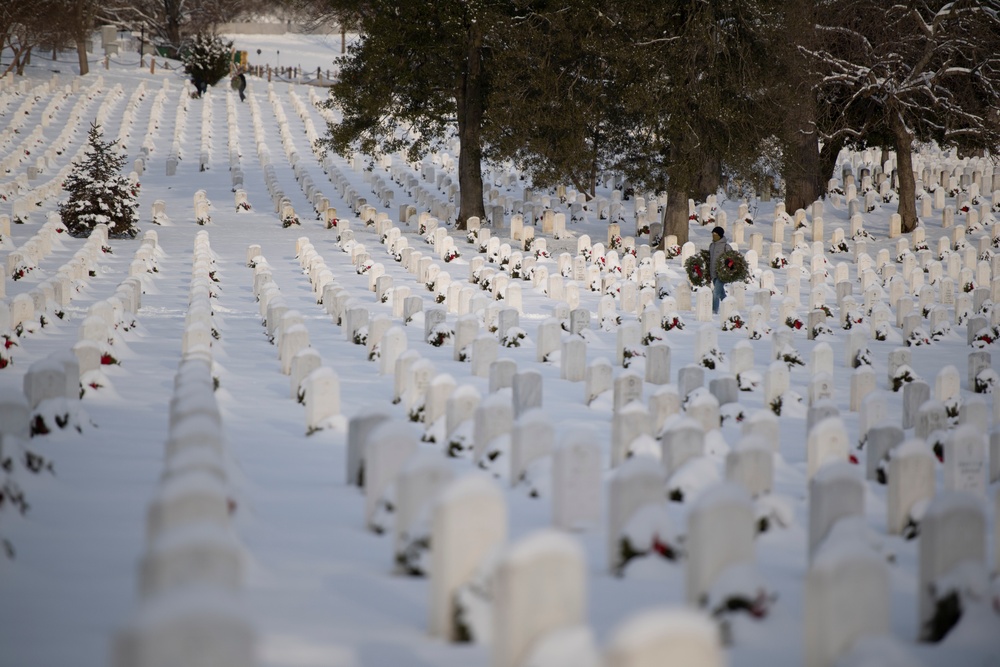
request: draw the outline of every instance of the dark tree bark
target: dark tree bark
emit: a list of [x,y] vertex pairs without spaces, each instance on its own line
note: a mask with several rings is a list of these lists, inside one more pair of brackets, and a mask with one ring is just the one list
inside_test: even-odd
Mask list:
[[468,217],[478,217],[485,223],[485,210],[483,198],[482,161],[482,147],[481,138],[484,98],[482,60],[483,36],[479,25],[473,22],[468,29],[467,55],[466,62],[461,72],[456,92],[457,117],[460,143],[459,172],[460,205],[457,217],[457,229],[466,229]]
[[892,114],[890,120],[897,156],[897,175],[899,182],[899,200],[897,212],[901,217],[902,221],[901,232],[906,233],[911,232],[916,228],[919,221],[916,212],[915,196],[916,192],[915,179],[913,172],[911,155],[913,136],[896,113]]
[[787,211],[805,209],[825,194],[825,183],[828,178],[824,173],[820,155],[818,136],[815,123],[816,113],[815,101],[811,94],[807,94],[789,108],[787,119],[787,135],[783,174],[786,190],[785,202]]
[[87,57],[86,40],[79,37],[74,38],[78,57],[79,70],[81,76],[85,75],[89,73],[89,65]]
[[697,199],[705,199],[708,195],[715,194],[718,190],[721,184],[721,160],[718,155],[705,154],[701,162],[692,187],[692,191]]
[[663,240],[669,235],[676,235],[678,245],[682,245],[688,241],[689,221],[688,192],[676,185],[676,179],[670,179],[667,184],[667,204],[665,208],[662,221],[663,227]]
[[827,140],[821,147],[819,153],[819,171],[820,177],[824,182],[834,177],[835,171],[837,167],[837,158],[844,145],[843,140]]

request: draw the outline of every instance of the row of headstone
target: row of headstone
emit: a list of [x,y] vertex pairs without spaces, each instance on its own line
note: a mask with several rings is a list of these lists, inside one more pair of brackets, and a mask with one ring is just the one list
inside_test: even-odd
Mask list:
[[[19,170],[18,165],[28,162],[37,167],[37,157],[41,155],[44,164],[52,164],[60,151],[66,151],[76,128],[76,122],[83,114],[98,90],[103,88],[103,77],[99,77],[87,87],[84,95],[78,96],[69,112],[67,124],[56,138],[44,148],[46,140],[44,132],[59,105],[73,93],[72,86],[58,87],[51,81],[44,81],[36,86],[31,94],[26,94],[0,133],[0,148],[11,147],[0,161],[0,168],[9,174]],[[31,119],[33,110],[41,101],[50,96],[49,102],[41,114],[41,120],[28,132],[24,131],[24,125]],[[23,179],[8,182],[0,187],[0,192],[8,197],[27,185],[27,173]],[[35,154],[35,160],[28,159]]]
[[[214,104],[214,96],[204,96],[202,103],[202,108],[199,149],[199,172],[203,172],[209,170],[211,161],[212,149],[212,112]],[[231,93],[227,91],[227,96],[231,97]]]
[[158,89],[151,105],[145,135],[140,145],[140,153],[145,165],[145,161],[148,160],[150,154],[154,151],[156,146],[154,137],[156,136],[163,117],[163,112],[167,102],[167,97],[169,90],[169,79],[163,79],[162,86]]
[[244,195],[242,199],[243,207],[241,207],[241,198],[237,194],[236,203],[237,211],[250,210],[250,204],[245,200],[244,175],[242,165],[242,157],[239,139],[239,131],[240,123],[237,114],[237,106],[234,95],[229,91],[226,97],[227,146],[231,184],[235,192],[243,191]]
[[[277,348],[280,373],[290,376],[290,397],[305,405],[306,413],[305,417],[307,434],[329,427],[331,420],[340,415],[340,387],[339,378],[333,369],[324,365],[318,352],[309,343],[309,333],[302,314],[289,308],[273,278],[271,268],[264,256],[260,254],[260,246],[255,244],[248,247],[247,261],[253,268],[253,291],[259,302],[259,311],[264,323],[267,334]],[[300,258],[304,258],[312,244],[308,247],[300,247]],[[328,270],[323,273],[325,278],[333,279]]]
[[139,601],[134,614],[124,622],[113,640],[112,665],[135,667],[169,664],[245,665],[254,663],[256,631],[238,597],[242,589],[245,555],[230,522],[234,503],[225,464],[225,438],[221,414],[215,398],[211,346],[193,341],[187,334],[203,324],[206,295],[200,281],[210,279],[206,270],[212,268],[212,259],[206,236],[200,233],[196,241],[191,303],[182,356],[170,405],[164,473],[148,510],[145,548],[139,564]]
[[[888,608],[885,599],[887,596],[878,597],[877,593],[881,590],[878,585],[872,586],[872,592],[871,596],[864,596],[864,600],[874,599],[875,603],[870,605],[872,610],[869,614],[861,616],[859,622],[853,625],[857,628],[864,628],[868,625],[866,633],[872,634],[886,631],[887,623],[882,622],[878,622],[881,612]],[[815,456],[810,455],[810,458],[819,458],[826,471],[825,465],[838,460],[844,460],[835,456],[831,459],[828,453],[824,455],[823,450],[831,450],[831,446],[834,451],[846,453],[848,452],[846,433],[839,437],[829,438],[832,433],[828,433],[824,438],[817,437],[815,440],[818,450]],[[827,582],[825,586],[827,592],[819,596],[820,602],[814,604],[809,613],[813,615],[819,614],[822,619],[823,609],[830,609],[832,604],[836,604],[835,597],[828,592],[832,587],[827,576]],[[836,516],[838,511],[843,512],[843,510],[836,510],[836,508],[824,510],[821,502],[817,501],[817,507],[816,511],[821,514],[823,518],[817,518],[816,525],[821,526],[825,523],[835,524],[841,517]],[[836,650],[843,651],[844,647],[849,644],[842,638],[853,633],[857,635],[858,630],[838,628],[832,641],[836,646]],[[856,559],[852,558],[845,558],[846,562],[862,564],[855,568],[847,568],[850,569],[856,569],[859,573],[878,570],[878,567],[873,566],[866,569],[863,564],[872,562],[872,558],[863,556]],[[822,591],[824,590],[824,577],[827,573],[819,570],[823,569],[818,567],[816,573],[810,572],[814,579],[813,588]],[[842,564],[837,565],[838,558],[832,558],[833,566],[825,561],[820,564],[826,567],[831,567],[838,572]],[[817,648],[811,644],[809,639],[807,639],[807,653],[814,651],[822,652],[825,648],[821,647]],[[875,571],[875,575],[859,574],[857,577],[862,579],[868,575],[868,580],[877,581],[879,573]],[[829,476],[835,480],[839,479],[844,475],[836,475],[831,472],[825,472],[823,476]],[[817,539],[827,536],[831,530],[826,530]],[[875,619],[870,624],[866,623],[865,619]],[[835,429],[842,432],[842,423]],[[829,664],[828,662],[816,663],[812,663],[810,658],[810,664]],[[820,623],[819,628],[825,628],[825,623]],[[834,617],[838,616],[836,612],[831,612]],[[822,448],[818,447],[821,442],[824,446]],[[854,604],[860,605],[863,603],[859,601]],[[811,631],[807,629],[807,638]],[[828,644],[831,642],[820,642],[823,644]],[[846,516],[852,516],[849,511]],[[825,429],[818,429],[822,433]],[[833,579],[834,580],[838,579],[839,575]],[[884,561],[881,568],[884,569]],[[834,427],[827,427],[827,430]],[[875,560],[876,563],[880,561]]]

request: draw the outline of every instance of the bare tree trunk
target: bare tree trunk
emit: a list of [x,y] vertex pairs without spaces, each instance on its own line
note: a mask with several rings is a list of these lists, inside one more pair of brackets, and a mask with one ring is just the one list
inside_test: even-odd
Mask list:
[[89,65],[87,56],[85,36],[81,35],[76,35],[75,41],[78,57],[79,68],[81,77],[89,73]]
[[665,208],[662,221],[663,227],[663,240],[660,245],[663,246],[666,236],[671,235],[676,236],[678,245],[682,245],[688,241],[689,237],[688,233],[689,225],[688,194],[685,190],[676,186],[676,179],[670,179],[667,183],[667,204]]
[[716,156],[711,156],[705,155],[702,160],[693,187],[693,194],[697,200],[706,200],[708,195],[716,194],[721,184],[721,160]]
[[180,0],[164,0],[165,27],[166,37],[169,44],[179,52],[172,55],[178,57],[181,44],[181,36],[180,27],[181,23],[180,8]]
[[891,123],[897,157],[897,174],[899,181],[899,197],[897,213],[902,217],[901,231],[905,233],[911,232],[916,228],[919,221],[917,216],[915,201],[916,194],[911,152],[913,136],[908,130],[896,114],[892,114]]
[[825,191],[824,185],[826,179],[822,172],[818,139],[815,123],[815,100],[808,94],[790,107],[787,119],[787,139],[783,170],[783,176],[786,188],[785,204],[788,212],[806,208],[822,196]]
[[823,144],[819,152],[819,178],[825,189],[826,181],[834,177],[834,173],[837,167],[836,162],[837,158],[844,143],[842,140],[832,142],[828,141]]
[[460,206],[457,218],[457,228],[464,230],[469,217],[486,218],[483,196],[481,130],[483,114],[482,45],[483,36],[480,27],[474,23],[469,29],[465,64],[458,83],[456,97],[460,149],[458,170],[459,174]]

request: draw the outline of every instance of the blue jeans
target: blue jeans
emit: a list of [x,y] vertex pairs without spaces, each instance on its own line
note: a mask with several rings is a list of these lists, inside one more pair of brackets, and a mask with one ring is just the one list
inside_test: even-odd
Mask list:
[[712,280],[713,286],[713,314],[718,314],[720,303],[726,296],[724,284],[720,279],[717,278]]

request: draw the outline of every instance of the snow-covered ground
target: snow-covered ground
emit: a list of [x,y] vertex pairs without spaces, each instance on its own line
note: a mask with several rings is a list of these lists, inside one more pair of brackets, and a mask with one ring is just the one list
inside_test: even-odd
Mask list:
[[[130,330],[118,332],[113,351],[122,364],[102,367],[104,387],[88,389],[80,404],[83,432],[59,431],[31,439],[31,447],[54,462],[55,474],[16,473],[31,506],[26,517],[0,507],[0,532],[16,549],[15,559],[0,559],[0,667],[103,667],[111,663],[111,638],[139,610],[138,565],[145,550],[146,512],[164,470],[164,448],[191,289],[195,234],[206,231],[215,257],[213,369],[226,440],[225,470],[233,504],[233,528],[245,555],[241,603],[258,631],[260,665],[293,667],[426,665],[460,667],[489,664],[489,648],[479,644],[447,644],[428,635],[429,580],[393,574],[392,537],[365,530],[363,494],[346,483],[346,419],[376,405],[404,421],[404,407],[391,404],[394,380],[344,335],[316,299],[296,257],[297,240],[306,236],[345,289],[375,314],[392,314],[391,304],[381,304],[312,209],[286,158],[275,110],[281,108],[305,170],[397,285],[407,285],[431,308],[434,296],[386,253],[378,237],[349,211],[313,154],[291,96],[299,96],[320,133],[324,125],[305,88],[276,82],[272,101],[265,81],[251,78],[248,93],[261,114],[263,135],[277,178],[301,219],[301,227],[282,228],[267,191],[251,118],[251,102],[241,105],[224,81],[203,99],[189,99],[181,73],[112,66],[81,79],[81,92],[103,76],[66,150],[37,182],[50,179],[86,137],[87,124],[110,93],[104,134],[117,137],[128,100],[141,81],[147,86],[134,113],[127,149],[131,164],[148,135],[154,144],[141,180],[141,231],[156,230],[160,250],[155,272],[142,274],[142,305]],[[794,345],[807,364],[791,370],[791,388],[804,402],[782,414],[774,477],[774,504],[788,509],[790,523],[761,534],[754,543],[759,574],[776,596],[765,619],[737,616],[727,662],[741,667],[789,667],[803,663],[803,584],[807,568],[808,499],[805,409],[812,346],[804,330],[794,333]],[[927,665],[1000,665],[1000,617],[986,607],[967,617],[941,644],[917,643],[918,543],[886,535],[886,486],[866,482],[864,520],[893,555],[889,585],[892,634],[919,663]],[[302,314],[312,345],[340,378],[342,421],[307,436],[303,406],[290,397],[289,383],[262,325],[246,255],[249,244],[258,244],[288,305]],[[587,562],[586,619],[599,647],[606,647],[615,627],[635,613],[656,606],[683,606],[685,564],[650,556],[629,563],[622,578],[608,574],[606,531],[602,525],[572,534],[583,548]],[[558,436],[581,424],[601,439],[606,481],[610,475],[611,393],[585,405],[582,384],[561,380],[559,364],[535,362],[538,327],[556,304],[541,291],[522,281],[524,345],[499,354],[544,376],[543,405]],[[21,337],[10,351],[13,363],[0,371],[0,389],[19,388],[31,363],[72,346],[91,305],[112,295],[128,274],[140,239],[113,240],[60,318],[47,312],[47,325]],[[0,160],[16,150],[42,150],[63,130],[81,93],[70,93],[59,105],[38,147],[20,145],[56,94],[48,91],[32,106],[6,86],[0,94],[0,130],[24,107],[28,118],[18,138],[0,148]],[[339,51],[339,35],[320,38],[237,36],[237,47],[281,54],[280,64],[325,68]],[[964,378],[969,350],[962,326],[942,340],[911,349],[913,371],[932,384],[940,369],[955,364]],[[525,488],[504,485],[511,542],[551,523],[551,495],[532,498]],[[408,347],[486,398],[489,382],[471,374],[469,363],[454,361],[452,348],[427,345],[420,322],[405,327]],[[51,278],[85,242],[60,234],[49,255],[20,281],[5,280],[7,301]],[[853,444],[858,441],[858,413],[849,411],[850,368],[844,359],[848,332],[833,326],[834,398]],[[725,476],[725,455],[740,438],[741,426],[734,417],[708,437],[708,470],[686,481],[696,486]],[[567,223],[574,240],[548,243],[553,258],[539,260],[554,275],[559,251],[576,251],[576,236],[604,242],[608,223],[591,212],[585,221]],[[227,108],[232,105],[250,212],[235,210],[229,165]],[[682,312],[687,328],[668,332],[673,372],[693,362],[700,325],[692,312]],[[0,246],[0,264],[40,229],[59,197],[37,206]],[[886,241],[892,204],[864,215],[871,256],[893,245]],[[616,333],[593,324],[587,335],[587,360],[616,357]],[[887,390],[887,355],[904,343],[894,327],[887,341],[870,341],[879,389]],[[457,232],[458,260],[438,265],[463,285],[476,250]],[[754,227],[770,241],[774,202],[749,201]],[[993,564],[996,484],[981,501],[987,517],[987,564]],[[363,172],[338,156],[333,162],[359,192],[375,200]],[[202,188],[211,202],[211,224],[196,226],[193,196]],[[835,227],[849,228],[847,209],[826,203],[826,239]],[[740,408],[746,417],[766,408],[761,390],[741,394]],[[756,369],[763,374],[772,356],[768,336],[754,343]],[[669,507],[673,529],[683,533],[691,501]],[[745,331],[718,331],[719,348],[728,355]],[[166,160],[176,137],[181,159],[175,176],[166,176]],[[53,76],[42,63],[24,77],[30,88]],[[933,249],[940,234],[940,211],[924,223]],[[161,227],[151,223],[152,203],[163,199],[168,218]],[[412,246],[431,252],[413,224],[402,227]],[[169,82],[158,122],[150,123],[156,93]],[[580,304],[596,314],[599,296],[583,287]],[[667,267],[671,285],[686,279],[678,258]],[[692,240],[702,249],[709,243],[708,228],[692,227]],[[459,476],[475,469],[469,458],[449,458]],[[395,221],[406,190],[397,186],[389,217]],[[889,413],[902,413],[902,394],[888,392]],[[623,233],[631,232],[634,199],[625,202]],[[721,200],[732,226],[741,201]],[[852,255],[828,255],[832,263],[851,262],[850,279],[857,279]],[[199,172],[199,153],[208,147],[209,169]],[[24,160],[0,180],[12,179],[28,167]],[[776,316],[780,296],[772,304],[771,327],[784,327]],[[521,199],[523,182],[500,191]],[[827,284],[828,302],[835,303],[832,276]],[[726,368],[706,372],[706,384]],[[775,270],[779,294],[785,273]],[[63,71],[60,87],[74,79]],[[944,470],[934,471],[940,490]]]

